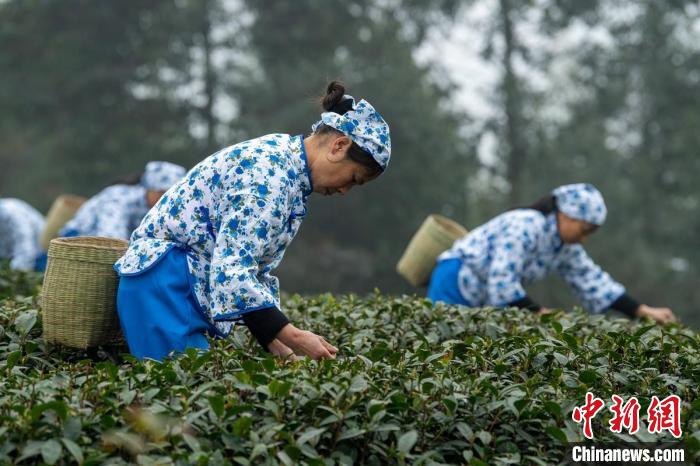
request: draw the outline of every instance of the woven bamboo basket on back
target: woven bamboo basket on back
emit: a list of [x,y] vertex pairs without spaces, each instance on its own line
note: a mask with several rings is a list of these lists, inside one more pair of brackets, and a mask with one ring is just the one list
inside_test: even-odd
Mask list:
[[51,239],[48,254],[48,262],[44,280],[41,301],[42,305],[44,338],[47,343],[53,343],[71,347],[85,349],[96,346],[123,343],[123,338],[116,310],[116,294],[118,283],[118,276],[112,265],[125,253],[129,242],[117,239],[96,237],[74,237]]
[[41,244],[44,250],[48,249],[51,240],[57,237],[59,232],[67,222],[73,218],[81,206],[87,200],[83,197],[65,194],[58,197],[52,205],[47,214],[45,226],[41,236]]
[[467,234],[467,230],[456,222],[440,215],[429,215],[410,241],[396,268],[398,273],[414,286],[427,286],[431,273],[436,264],[436,260],[440,254],[450,248],[456,240]]

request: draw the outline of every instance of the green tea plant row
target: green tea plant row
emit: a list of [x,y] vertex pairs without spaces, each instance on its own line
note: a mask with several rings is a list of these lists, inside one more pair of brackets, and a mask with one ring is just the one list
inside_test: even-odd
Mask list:
[[[292,320],[327,337],[341,349],[338,361],[282,363],[262,353],[243,330],[203,354],[192,351],[165,363],[137,362],[125,355],[115,362],[69,350],[45,347],[41,337],[41,315],[35,297],[12,295],[14,285],[33,292],[31,277],[7,279],[0,303],[0,464],[279,464],[293,465],[374,464],[470,464],[474,465],[557,464],[563,460],[568,443],[583,440],[581,426],[570,420],[573,407],[582,404],[587,390],[608,402],[613,394],[637,397],[645,410],[652,396],[680,395],[683,440],[690,455],[700,455],[700,335],[679,325],[661,328],[647,322],[631,322],[573,312],[540,317],[526,312],[432,306],[421,298],[374,295],[363,299],[351,296],[291,297],[284,307]],[[594,436],[600,441],[670,441],[671,435],[648,434],[644,426],[634,438],[625,433],[614,434],[606,427],[611,414],[606,409],[593,419]]]

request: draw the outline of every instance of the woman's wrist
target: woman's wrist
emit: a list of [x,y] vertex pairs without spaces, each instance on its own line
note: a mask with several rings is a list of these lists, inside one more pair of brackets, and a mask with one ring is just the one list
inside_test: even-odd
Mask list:
[[297,343],[299,331],[295,326],[288,322],[277,334],[275,338],[290,348],[294,349],[298,346]]
[[270,353],[277,357],[284,359],[288,358],[294,354],[293,350],[279,340],[275,339],[270,342],[267,348]]
[[269,346],[281,329],[289,323],[288,319],[280,310],[275,307],[271,307],[249,312],[243,314],[243,322],[261,346],[269,351]]
[[635,316],[639,318],[639,317],[643,317],[648,315],[648,306],[644,304],[640,304],[635,311]]

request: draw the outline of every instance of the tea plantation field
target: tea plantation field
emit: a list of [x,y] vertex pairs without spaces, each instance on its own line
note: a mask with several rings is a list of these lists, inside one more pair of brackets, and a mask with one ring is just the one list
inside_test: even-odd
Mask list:
[[[570,419],[573,407],[582,404],[587,390],[606,401],[606,408],[592,420],[596,441],[635,440],[626,434],[614,434],[606,427],[611,414],[607,409],[612,395],[638,396],[644,414],[652,396],[679,395],[682,401],[681,424],[686,450],[696,458],[700,449],[700,334],[677,325],[661,329],[647,322],[631,322],[573,312],[539,317],[526,312],[438,306],[434,309],[422,298],[375,295],[364,299],[350,296],[290,297],[285,308],[293,322],[323,335],[342,350],[337,361],[281,363],[260,351],[244,330],[204,355],[190,353],[164,363],[138,363],[125,356],[112,361],[103,353],[90,354],[45,347],[41,337],[41,313],[37,309],[38,277],[0,271],[0,464],[284,464],[288,465],[379,464],[471,464],[475,465],[556,464],[562,460],[568,442],[583,440],[581,426]],[[636,441],[673,440],[669,433],[649,435],[644,423]]]

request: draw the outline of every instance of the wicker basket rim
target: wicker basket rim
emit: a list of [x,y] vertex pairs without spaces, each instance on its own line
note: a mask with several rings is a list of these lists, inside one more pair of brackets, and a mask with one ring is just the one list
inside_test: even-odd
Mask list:
[[448,231],[451,234],[458,236],[464,236],[469,231],[461,225],[455,221],[444,216],[437,214],[433,214],[429,217],[434,221],[441,227]]
[[107,250],[111,251],[118,250],[125,250],[128,246],[128,242],[120,239],[91,236],[79,236],[77,237],[63,237],[55,238],[50,241],[50,246],[58,247],[79,248],[88,248],[98,250]]
[[87,199],[81,196],[72,194],[60,194],[54,202],[59,201],[65,202],[67,204],[71,207],[78,207],[84,203]]

